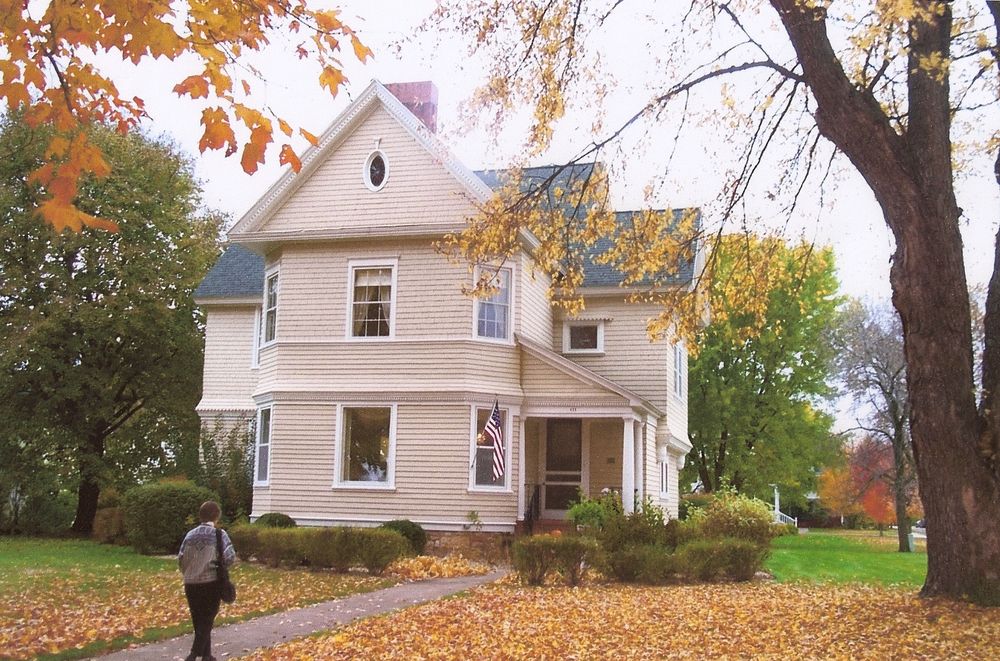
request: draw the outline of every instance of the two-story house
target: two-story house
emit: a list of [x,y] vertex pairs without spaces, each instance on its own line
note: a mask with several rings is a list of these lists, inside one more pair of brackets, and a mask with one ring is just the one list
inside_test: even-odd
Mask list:
[[[459,230],[492,193],[486,173],[476,174],[457,161],[435,136],[436,91],[429,82],[388,85],[372,82],[303,156],[301,172],[283,175],[229,232],[229,246],[195,293],[207,316],[203,398],[197,408],[206,426],[255,421],[254,517],[269,511],[285,512],[304,525],[373,525],[395,518],[409,518],[432,530],[461,530],[474,517],[485,531],[511,531],[534,512],[545,518],[561,518],[579,491],[596,495],[605,487],[621,491],[626,509],[645,496],[677,515],[677,473],[687,452],[687,356],[681,343],[649,342],[645,324],[657,309],[628,303],[618,275],[606,267],[591,267],[584,282],[585,312],[569,319],[549,303],[544,276],[533,274],[531,241],[499,270],[496,293],[477,301],[462,292],[479,274],[450,261],[433,247],[445,234]],[[496,400],[500,408],[504,470],[498,478],[492,469],[493,449],[480,434]],[[677,286],[689,287],[695,264]]]

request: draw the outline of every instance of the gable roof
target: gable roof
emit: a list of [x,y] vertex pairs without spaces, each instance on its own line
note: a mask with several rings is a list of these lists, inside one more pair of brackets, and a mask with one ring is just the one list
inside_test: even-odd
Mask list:
[[259,301],[263,291],[264,277],[264,258],[237,244],[230,244],[209,271],[194,292],[195,301],[206,299],[251,299]]
[[373,106],[378,103],[435,159],[461,183],[475,198],[484,201],[492,195],[491,189],[459,161],[436,136],[397,98],[375,79],[347,108],[343,110],[318,139],[316,144],[305,151],[300,158],[301,168],[297,174],[289,168],[260,198],[229,231],[230,238],[237,240],[242,236],[259,230],[282,205],[310,176],[365,117]]

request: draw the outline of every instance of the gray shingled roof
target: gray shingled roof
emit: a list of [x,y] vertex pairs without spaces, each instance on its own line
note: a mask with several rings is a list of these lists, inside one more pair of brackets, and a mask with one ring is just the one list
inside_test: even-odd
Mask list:
[[194,295],[196,299],[223,298],[236,298],[262,295],[264,278],[264,259],[259,255],[237,244],[230,244],[196,289]]
[[[264,270],[264,261],[261,256],[233,243],[225,251],[195,291],[195,297],[201,299],[260,296],[263,290]],[[597,263],[595,259],[611,247],[611,239],[602,239],[589,249],[584,259],[584,287],[609,287],[621,285],[623,275],[612,266]],[[566,188],[570,182],[588,177],[595,167],[595,163],[581,163],[567,168],[558,174],[552,182],[553,186]],[[527,191],[542,185],[556,170],[557,166],[544,166],[522,169],[522,188]],[[665,272],[663,277],[659,279],[661,283],[686,284],[692,280],[694,266],[691,261],[685,261],[673,272]],[[504,184],[510,170],[485,170],[474,172],[482,181],[495,190]],[[625,211],[616,214],[619,227],[627,227],[636,211]],[[673,213],[678,221],[688,209],[675,209]],[[700,211],[696,210],[696,224],[701,225]],[[564,212],[574,211],[565,205]],[[575,211],[586,212],[585,208]]]

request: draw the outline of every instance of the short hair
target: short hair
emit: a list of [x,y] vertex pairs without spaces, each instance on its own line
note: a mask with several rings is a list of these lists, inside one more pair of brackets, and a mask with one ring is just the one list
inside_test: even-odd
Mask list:
[[200,506],[199,513],[199,518],[202,523],[213,522],[217,521],[221,515],[221,507],[216,501],[206,501]]

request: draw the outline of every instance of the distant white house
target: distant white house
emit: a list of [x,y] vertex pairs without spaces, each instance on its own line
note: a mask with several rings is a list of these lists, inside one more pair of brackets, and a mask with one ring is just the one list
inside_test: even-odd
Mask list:
[[[617,271],[590,263],[583,288],[587,311],[568,318],[548,302],[544,276],[533,273],[532,237],[524,236],[522,252],[498,268],[497,294],[475,301],[460,291],[478,275],[438,254],[433,244],[449,232],[460,230],[497,183],[498,173],[474,173],[456,160],[435,137],[436,91],[430,83],[388,85],[372,82],[303,156],[301,173],[284,175],[230,231],[228,248],[197,290],[196,299],[207,314],[203,397],[197,408],[205,425],[255,420],[254,517],[269,511],[284,512],[305,525],[369,525],[406,517],[432,530],[460,530],[474,511],[486,531],[509,531],[531,518],[561,519],[580,489],[594,496],[606,488],[621,490],[626,508],[647,496],[677,515],[677,473],[691,447],[687,440],[687,356],[682,344],[648,341],[645,322],[659,311],[650,305],[628,304]],[[493,448],[480,435],[495,400],[499,403],[503,433],[503,474],[493,477]],[[696,264],[688,264],[676,286],[690,288]]]

